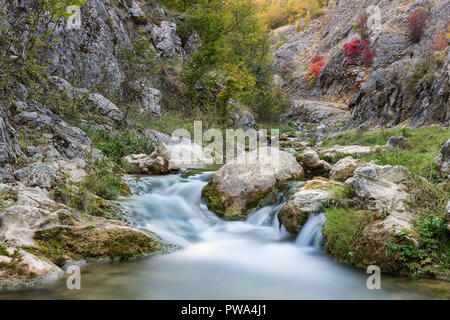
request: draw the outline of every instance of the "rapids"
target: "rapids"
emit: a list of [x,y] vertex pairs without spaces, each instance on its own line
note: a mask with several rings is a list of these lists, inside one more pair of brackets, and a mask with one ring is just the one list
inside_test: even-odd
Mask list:
[[[414,281],[385,275],[381,276],[381,290],[368,290],[366,282],[369,275],[364,270],[337,263],[321,251],[321,226],[325,218],[323,214],[311,216],[295,240],[278,222],[277,213],[285,201],[289,191],[275,199],[271,199],[251,214],[246,221],[225,221],[209,211],[201,198],[201,191],[213,172],[199,172],[187,176],[183,174],[134,178],[128,181],[135,195],[122,200],[129,213],[129,220],[134,226],[149,230],[166,242],[173,244],[175,249],[168,253],[133,262],[90,265],[82,268],[81,290],[67,290],[65,277],[56,282],[34,288],[0,292],[0,298],[63,299],[285,299],[383,299],[450,298],[450,283],[431,280]],[[291,185],[291,190],[298,185],[297,181]]]

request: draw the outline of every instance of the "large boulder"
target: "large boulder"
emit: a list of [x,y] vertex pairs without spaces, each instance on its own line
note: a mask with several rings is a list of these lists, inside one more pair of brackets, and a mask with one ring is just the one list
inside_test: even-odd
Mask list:
[[404,183],[411,182],[412,178],[408,170],[402,166],[383,166],[372,164],[363,164],[354,171],[353,180],[352,184],[358,197],[365,200],[367,209],[381,213],[387,210],[390,214],[391,220],[395,218],[397,213],[398,222],[403,225],[402,221],[409,221],[410,213],[406,208],[404,201],[412,200]]
[[325,161],[320,159],[316,151],[309,147],[307,147],[302,153],[298,155],[296,159],[301,165],[304,170],[306,178],[307,177],[324,176],[328,176],[331,169],[331,166]]
[[127,164],[127,169],[128,173],[135,174],[150,174],[157,175],[166,174],[170,173],[169,164],[170,155],[165,145],[161,143],[150,155],[142,154],[134,154],[126,156],[121,160]]
[[364,228],[355,241],[352,248],[354,252],[353,260],[355,264],[364,265],[377,264],[383,271],[399,271],[402,267],[400,262],[392,258],[387,252],[389,243],[397,243],[400,241],[404,241],[412,243],[416,242],[418,235],[413,226],[414,213],[404,204],[413,199],[405,184],[411,183],[412,179],[411,175],[405,167],[401,166],[381,166],[373,164],[365,164],[358,167],[354,173],[354,179],[352,183],[356,194],[364,206],[374,214],[374,221],[370,223]]
[[216,173],[202,191],[202,195],[210,209],[228,220],[235,220],[244,219],[252,208],[256,207],[263,198],[269,193],[288,180],[297,179],[303,176],[303,170],[292,155],[286,152],[272,148],[264,147],[238,156],[223,166]]
[[450,140],[449,138],[443,146],[442,146],[440,150],[440,154],[434,159],[434,163],[438,172],[443,176],[450,176]]
[[351,177],[357,167],[365,163],[365,161],[360,159],[353,159],[355,158],[349,156],[342,159],[337,162],[332,168],[330,172],[330,178],[336,180],[340,181],[344,181]]

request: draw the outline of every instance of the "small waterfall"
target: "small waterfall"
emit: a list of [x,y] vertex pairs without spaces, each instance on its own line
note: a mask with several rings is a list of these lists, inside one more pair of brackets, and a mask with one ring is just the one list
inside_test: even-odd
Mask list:
[[320,248],[320,244],[322,239],[321,229],[324,221],[325,221],[325,217],[323,213],[318,214],[309,216],[307,221],[300,231],[297,237],[295,244],[300,247],[309,247]]
[[[155,233],[164,240],[170,243],[186,247],[201,240],[201,233],[216,224],[221,223],[219,218],[215,214],[211,213],[201,201],[201,190],[206,184],[211,173],[203,173],[187,178],[183,178],[179,175],[155,176],[131,179],[128,182],[134,194],[130,199],[133,200],[124,203],[129,215],[135,226],[143,228]],[[151,190],[151,192],[146,192],[146,190]]]

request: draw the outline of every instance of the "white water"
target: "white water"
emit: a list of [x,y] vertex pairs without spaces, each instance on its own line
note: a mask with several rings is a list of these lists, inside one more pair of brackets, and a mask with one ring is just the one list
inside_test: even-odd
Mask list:
[[322,240],[321,228],[325,220],[325,215],[322,213],[316,215],[310,216],[308,220],[302,228],[300,233],[299,233],[295,242],[297,246],[304,247],[308,247],[310,246],[315,248],[320,249],[321,240]]
[[295,240],[278,224],[277,213],[285,200],[283,196],[270,202],[250,215],[246,221],[225,221],[209,211],[201,199],[201,191],[212,173],[202,173],[186,178],[176,175],[157,177],[146,177],[130,183],[135,195],[126,201],[126,205],[130,213],[130,219],[136,226],[152,231],[162,239],[180,248],[170,253],[135,262],[94,265],[84,268],[82,274],[82,290],[67,291],[64,279],[42,288],[6,294],[6,298],[150,299],[304,299],[419,298],[448,297],[450,288],[446,283],[432,282],[414,282],[382,276],[382,290],[369,290],[366,285],[367,275],[361,270],[339,264],[321,252],[320,246],[321,236],[320,229],[324,219],[323,214],[311,216]]

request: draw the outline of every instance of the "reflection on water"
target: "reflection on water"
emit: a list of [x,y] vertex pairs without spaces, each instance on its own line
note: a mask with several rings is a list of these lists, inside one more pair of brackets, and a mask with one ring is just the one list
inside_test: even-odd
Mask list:
[[81,290],[67,290],[64,278],[54,283],[37,288],[0,293],[0,298],[61,299],[405,299],[450,298],[450,283],[428,280],[415,281],[383,275],[381,279],[382,290],[369,290],[366,286],[367,274],[362,270],[339,264],[320,252],[320,226],[324,218],[322,214],[311,216],[297,238],[293,239],[279,224],[276,214],[284,202],[283,198],[258,209],[245,221],[226,222],[209,211],[201,200],[201,190],[212,173],[200,173],[193,175],[172,175],[161,177],[146,177],[130,183],[135,195],[126,202],[130,215],[130,219],[136,226],[150,230],[166,241],[177,245],[180,249],[167,254],[133,262],[91,265],[82,269]]

